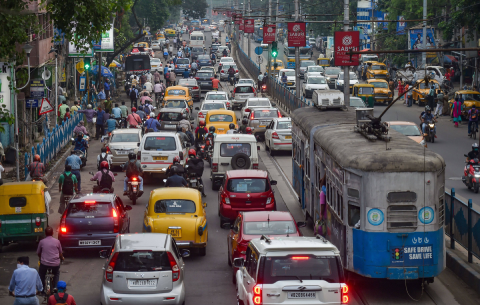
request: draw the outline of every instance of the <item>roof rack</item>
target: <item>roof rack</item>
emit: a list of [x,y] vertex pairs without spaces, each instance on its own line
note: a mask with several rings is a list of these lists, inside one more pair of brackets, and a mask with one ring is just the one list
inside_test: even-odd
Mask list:
[[262,235],[260,239],[260,240],[264,240],[268,243],[271,243],[271,239],[264,235]]
[[325,244],[329,242],[322,236],[318,234],[316,236],[316,239],[318,239],[322,240]]

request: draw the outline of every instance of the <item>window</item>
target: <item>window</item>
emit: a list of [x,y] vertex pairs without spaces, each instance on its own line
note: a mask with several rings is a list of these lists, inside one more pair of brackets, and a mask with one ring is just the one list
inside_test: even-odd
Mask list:
[[110,142],[114,143],[127,142],[140,142],[139,135],[135,133],[136,134],[120,133],[116,134],[114,133],[111,138]]
[[227,191],[237,193],[260,193],[268,191],[270,188],[268,183],[266,179],[229,179],[227,185]]
[[[183,100],[168,100],[170,101],[166,102],[164,107],[167,108],[187,108],[186,102]],[[176,119],[178,115],[177,113],[177,116],[174,116],[175,120]]]
[[255,280],[256,280],[256,274],[258,262],[258,255],[253,251],[251,251],[250,254],[250,261],[249,266],[247,270],[250,276]]
[[208,121],[211,122],[232,122],[234,121],[232,116],[231,115],[221,114],[217,114],[209,116]]
[[413,205],[389,205],[387,213],[387,229],[392,232],[412,232],[416,230],[417,226],[417,207]]
[[160,115],[160,121],[181,121],[183,118],[182,113],[180,112],[161,112]]
[[178,258],[182,257],[179,250],[177,246],[174,238],[170,239],[172,240],[172,248],[177,257]]
[[171,137],[168,137],[156,136],[154,137],[147,137],[145,141],[144,148],[144,150],[148,150],[167,151],[175,151],[176,149],[176,145],[175,138]]
[[205,103],[203,106],[202,110],[212,110],[225,109],[225,105],[222,103]]
[[347,194],[349,197],[358,198],[359,198],[359,191],[357,189],[349,188],[347,190]]
[[273,118],[277,118],[278,116],[278,112],[275,108],[274,110],[255,110],[254,113],[254,118],[256,119]]
[[296,227],[293,221],[254,221],[250,222],[245,222],[243,226],[243,233],[249,235],[279,235],[292,234],[296,233]]
[[196,77],[203,78],[213,78],[214,76],[212,72],[199,72],[201,71],[197,72]]
[[167,96],[170,95],[186,95],[186,91],[185,90],[177,89],[171,89],[173,90],[168,90],[167,92]]
[[167,271],[171,270],[171,266],[169,260],[167,252],[161,251],[144,251],[141,250],[133,252],[118,252],[118,256],[114,267],[114,271],[133,272],[163,271]]
[[25,197],[11,197],[9,200],[9,206],[13,208],[20,207],[25,207],[27,203],[27,201]]
[[277,130],[282,129],[286,129],[290,130],[292,125],[290,121],[279,121],[276,128]]
[[217,100],[221,101],[228,100],[226,95],[224,94],[208,94],[206,98],[204,99],[209,100]]
[[235,93],[254,93],[254,89],[250,86],[240,86],[235,88]]
[[104,202],[88,201],[83,202],[78,202],[70,203],[68,211],[67,216],[71,218],[84,218],[88,216],[93,216],[94,218],[99,217],[110,217],[112,212],[111,213],[112,207],[110,202]]
[[125,212],[125,210],[122,202],[120,198],[118,196],[115,200],[115,205],[120,215],[123,215]]
[[155,203],[154,210],[155,213],[195,213],[196,211],[196,204],[192,201],[188,200],[176,199],[171,199],[169,200],[160,200]]
[[270,101],[268,100],[253,100],[255,101],[250,100],[246,103],[248,104],[247,108],[250,107],[271,107]]
[[415,202],[416,200],[416,193],[414,192],[407,191],[405,192],[392,192],[388,193],[387,197],[387,201],[390,203],[403,202]]
[[189,59],[185,59],[179,58],[181,59],[177,59],[176,64],[189,64]]
[[249,143],[222,143],[220,147],[220,156],[223,157],[232,157],[236,154],[239,153],[243,153],[250,157],[251,147]]
[[348,224],[350,227],[354,227],[360,220],[360,207],[356,204],[359,204],[351,201],[348,201]]

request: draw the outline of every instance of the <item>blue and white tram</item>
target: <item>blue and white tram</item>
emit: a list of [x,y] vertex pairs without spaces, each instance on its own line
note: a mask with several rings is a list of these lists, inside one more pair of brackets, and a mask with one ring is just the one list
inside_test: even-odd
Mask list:
[[390,131],[391,141],[387,143],[382,141],[371,142],[359,133],[354,132],[355,120],[355,111],[352,107],[345,111],[320,111],[311,106],[295,110],[292,114],[293,170],[293,183],[306,217],[311,216],[317,226],[320,216],[320,180],[325,177],[327,213],[326,225],[327,229],[326,237],[339,248],[345,270],[367,277],[393,279],[424,279],[430,282],[445,269],[444,211],[445,162],[442,157],[395,131]]

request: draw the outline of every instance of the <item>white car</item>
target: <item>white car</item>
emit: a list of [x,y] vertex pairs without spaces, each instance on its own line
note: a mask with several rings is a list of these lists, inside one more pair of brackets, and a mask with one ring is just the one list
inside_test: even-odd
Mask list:
[[257,88],[257,82],[252,79],[239,79],[237,83],[239,85],[244,84],[248,84],[255,88]]
[[247,118],[249,113],[255,108],[270,108],[275,106],[275,104],[272,104],[268,98],[248,98],[245,104],[241,110],[241,118]]
[[229,109],[229,106],[228,108],[225,100],[208,100],[204,101],[200,107],[197,107],[194,109],[198,111],[197,118],[197,123],[199,122],[198,121],[206,118],[208,111],[213,110],[225,109]]
[[[344,72],[340,72],[342,73],[339,73],[338,77],[335,83],[335,89],[339,90],[343,92],[344,84]],[[349,87],[350,89],[350,93],[352,92],[353,86],[359,82],[355,73],[353,72],[349,72],[349,77],[350,77],[349,81],[350,85]]]
[[150,60],[151,70],[149,71],[153,72],[158,71],[162,74],[163,72],[163,65],[160,59],[158,58],[151,58]]
[[212,32],[212,39],[213,39],[217,38],[218,40],[219,36],[219,31],[216,31]]
[[292,150],[292,125],[291,118],[287,117],[281,118],[274,118],[267,127],[265,134],[265,142],[266,150],[269,150],[271,155],[274,155],[275,151],[280,150]]
[[159,40],[153,40],[151,46],[152,50],[161,50],[161,44]]
[[329,87],[326,80],[323,76],[309,76],[306,83],[303,86],[303,96],[307,98],[312,97],[314,90],[327,90],[330,88]]
[[142,136],[142,130],[139,128],[129,128],[127,129],[116,129],[112,131],[107,147],[107,152],[111,158],[111,166],[123,166],[128,160],[128,153],[137,153],[138,149],[138,144],[140,143]]
[[234,57],[221,57],[219,63],[219,65],[222,65],[227,63],[231,64],[235,64],[235,62],[233,58]]
[[204,31],[205,32],[211,32],[211,30],[210,26],[205,26]]
[[287,79],[286,86],[290,89],[291,89],[295,90],[296,86],[296,82],[295,84],[296,79],[295,74],[295,70],[293,69],[282,69],[278,71],[278,76],[277,78],[280,83],[282,83],[282,76],[284,72],[287,77]]
[[324,70],[322,66],[309,66],[306,71],[304,75],[304,82],[305,80],[305,83],[308,78],[308,76],[312,76],[314,75],[319,76],[323,76],[323,74]]

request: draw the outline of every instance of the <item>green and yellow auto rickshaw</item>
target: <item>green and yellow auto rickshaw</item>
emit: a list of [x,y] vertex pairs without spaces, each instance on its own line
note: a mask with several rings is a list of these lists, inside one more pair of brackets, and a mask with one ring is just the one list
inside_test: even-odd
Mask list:
[[353,96],[361,98],[369,108],[373,108],[375,103],[375,97],[374,86],[370,84],[355,84],[353,87]]
[[0,248],[9,243],[20,241],[33,241],[37,242],[45,236],[45,230],[48,225],[48,215],[51,198],[43,182],[39,181],[27,181],[23,182],[6,183],[0,186]]
[[325,68],[330,66],[330,62],[329,58],[322,57],[318,57],[320,58],[317,58],[317,65],[321,66]]

